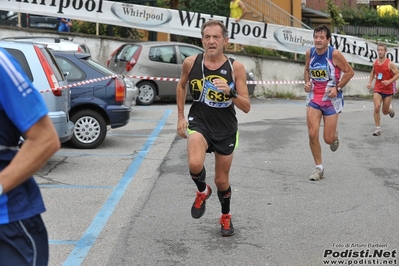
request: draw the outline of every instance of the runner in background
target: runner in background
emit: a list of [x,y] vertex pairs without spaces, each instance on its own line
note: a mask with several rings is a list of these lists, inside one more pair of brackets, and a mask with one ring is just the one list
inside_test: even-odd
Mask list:
[[325,25],[321,25],[316,27],[313,34],[314,40],[314,46],[306,51],[306,62],[304,74],[305,83],[304,90],[308,93],[307,98],[307,122],[310,148],[312,153],[315,164],[315,169],[309,179],[313,181],[318,181],[324,177],[324,169],[322,163],[322,154],[319,136],[321,120],[323,119],[324,126],[323,135],[325,143],[329,144],[331,151],[335,152],[339,148],[339,143],[337,127],[339,114],[342,110],[344,103],[342,89],[351,79],[354,75],[354,71],[340,51],[329,45],[331,37],[331,30]]
[[[246,5],[240,0],[232,0],[230,3],[230,17],[234,18],[236,23],[237,23],[246,15],[247,11]],[[240,44],[238,44],[239,51],[243,49],[243,46]],[[233,45],[233,49],[236,50],[236,44],[231,44]]]
[[374,110],[374,119],[376,128],[372,136],[381,136],[381,128],[380,124],[381,118],[380,113],[382,104],[382,113],[385,115],[389,114],[392,119],[395,114],[395,112],[392,106],[391,102],[396,89],[396,81],[399,77],[399,72],[395,64],[386,57],[387,47],[383,44],[379,44],[377,47],[378,57],[373,64],[373,67],[370,74],[370,78],[367,87],[370,91],[372,84],[373,80],[375,79],[373,94]]

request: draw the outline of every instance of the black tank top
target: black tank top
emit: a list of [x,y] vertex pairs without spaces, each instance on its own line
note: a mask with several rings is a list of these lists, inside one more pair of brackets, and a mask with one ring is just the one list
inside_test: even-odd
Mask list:
[[210,70],[205,67],[203,63],[203,54],[199,54],[197,57],[189,74],[189,89],[193,99],[193,103],[190,109],[188,117],[189,125],[190,129],[199,130],[197,129],[205,130],[210,137],[216,141],[224,139],[236,133],[238,127],[235,109],[233,102],[230,96],[226,95],[215,87],[212,82],[215,79],[220,79],[225,80],[230,87],[234,88],[235,86],[232,75],[232,65],[235,60],[226,58],[226,62],[222,66],[215,70]]

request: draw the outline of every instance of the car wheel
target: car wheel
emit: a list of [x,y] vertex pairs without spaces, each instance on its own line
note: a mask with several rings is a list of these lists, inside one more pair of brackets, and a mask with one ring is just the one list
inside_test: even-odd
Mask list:
[[150,82],[146,81],[140,83],[136,86],[139,88],[138,98],[137,96],[136,103],[139,105],[150,105],[155,101],[156,95],[156,88],[154,84]]
[[92,110],[86,109],[85,110],[81,110],[75,113],[70,117],[71,121],[75,124],[72,138],[68,141],[76,148],[83,149],[92,149],[98,147],[102,143],[106,136],[107,126],[105,121],[103,117],[98,113]]

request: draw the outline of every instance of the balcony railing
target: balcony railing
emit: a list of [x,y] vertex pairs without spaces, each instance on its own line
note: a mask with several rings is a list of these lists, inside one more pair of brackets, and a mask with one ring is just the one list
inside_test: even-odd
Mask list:
[[255,15],[259,16],[259,20],[268,23],[282,25],[300,28],[312,29],[308,26],[277,5],[272,2],[268,0],[245,0],[245,3],[249,11],[250,11]]
[[375,6],[380,5],[390,5],[388,4],[395,5],[397,1],[398,0],[357,0],[357,4],[363,4]]

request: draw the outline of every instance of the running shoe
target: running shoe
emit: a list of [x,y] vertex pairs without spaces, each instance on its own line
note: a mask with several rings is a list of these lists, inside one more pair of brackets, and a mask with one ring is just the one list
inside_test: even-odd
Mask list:
[[390,109],[389,114],[392,119],[395,115],[395,112],[392,106],[393,105],[390,105]]
[[221,236],[230,236],[234,235],[235,232],[233,226],[231,219],[231,214],[222,214],[220,218],[221,231],[220,232]]
[[204,212],[205,214],[206,200],[211,196],[212,192],[212,191],[209,185],[207,184],[208,193],[207,194],[197,191],[196,193],[196,197],[191,209],[191,214],[193,218],[197,219],[203,216]]
[[381,130],[378,129],[374,131],[376,132],[373,133],[373,136],[380,136],[381,134]]
[[324,178],[323,173],[324,175],[324,170],[320,170],[322,169],[318,167],[316,167],[313,173],[309,178],[311,181],[318,181]]
[[336,135],[335,133],[336,138],[332,144],[330,146],[331,151],[335,152],[338,148],[339,146],[338,131],[336,131]]

